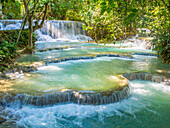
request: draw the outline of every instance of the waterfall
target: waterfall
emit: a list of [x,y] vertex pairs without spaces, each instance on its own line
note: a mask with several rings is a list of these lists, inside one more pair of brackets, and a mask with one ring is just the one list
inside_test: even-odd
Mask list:
[[0,30],[13,30],[20,29],[22,21],[23,20],[0,20]]
[[135,73],[124,73],[123,76],[129,80],[142,80],[155,82],[160,83],[164,83],[166,85],[170,85],[170,79],[162,76],[156,75],[151,74],[146,72],[137,72]]
[[4,30],[4,24],[0,22],[0,30]]
[[[85,41],[89,39],[92,40],[90,37],[86,36],[86,33],[84,29],[83,31],[83,23],[74,21],[66,21],[50,20],[46,20],[42,28],[35,31],[36,36],[38,41],[72,41]],[[20,29],[22,21],[23,20],[0,20],[0,30],[13,30]],[[28,24],[27,24],[25,28],[28,28]],[[35,22],[34,20],[33,22]]]
[[[85,35],[85,30],[83,30],[83,23],[74,21],[61,21],[53,20],[49,20],[47,21],[46,21],[41,29],[37,30],[38,31],[42,33],[43,34],[41,35],[39,35],[38,40],[41,41],[45,41],[42,38],[42,36],[43,35],[47,35],[51,37],[53,38],[51,39],[64,40],[88,40],[88,36]],[[90,39],[92,40],[91,37]]]
[[49,94],[37,95],[19,94],[18,94],[15,96],[8,94],[5,95],[3,100],[1,102],[0,100],[0,105],[5,106],[12,104],[29,105],[41,106],[48,105],[53,105],[59,103],[70,103],[87,104],[91,104],[95,105],[102,104],[106,104],[118,102],[124,99],[129,97],[130,93],[130,90],[128,84],[127,86],[122,89],[122,90],[111,92],[106,92],[108,93],[103,92],[99,93],[95,93],[94,91],[82,91],[82,90],[77,92],[73,91],[58,92]]

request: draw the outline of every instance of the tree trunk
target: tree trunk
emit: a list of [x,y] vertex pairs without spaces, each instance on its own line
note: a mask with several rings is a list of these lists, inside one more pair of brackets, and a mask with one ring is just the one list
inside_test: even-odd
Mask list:
[[125,25],[124,28],[125,35],[124,35],[126,39],[126,35],[127,25],[126,27],[127,23],[126,25],[127,20],[126,22],[127,12],[127,0],[125,0],[125,12],[124,25]]
[[89,37],[89,29],[87,32],[88,40],[88,42],[90,42]]
[[21,33],[21,32],[25,27],[26,23],[27,19],[26,21],[27,16],[27,12],[26,11],[23,19],[22,22],[18,36],[16,43],[17,44],[19,40]]
[[32,39],[33,27],[33,23],[32,16],[30,16],[28,17],[29,27],[29,37],[28,48],[31,49],[33,48]]
[[3,5],[0,3],[0,19],[3,19],[3,15],[2,8]]
[[97,36],[97,24],[95,27],[95,42],[98,43]]

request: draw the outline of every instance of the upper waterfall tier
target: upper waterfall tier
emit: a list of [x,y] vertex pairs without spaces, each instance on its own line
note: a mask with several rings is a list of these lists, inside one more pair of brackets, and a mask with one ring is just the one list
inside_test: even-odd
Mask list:
[[[81,37],[83,40],[83,36],[81,35],[86,35],[85,33],[85,29],[84,31],[82,25],[84,24],[80,22],[70,21],[46,21],[41,29],[42,34],[48,35],[50,36],[54,39],[59,38],[64,39],[62,38],[66,39],[81,40]],[[85,41],[85,38],[84,39]]]
[[[79,41],[92,40],[90,37],[86,36],[86,33],[84,29],[83,31],[83,23],[74,21],[66,21],[50,20],[46,20],[42,28],[35,31],[35,33],[37,37],[38,41],[55,41],[62,40],[67,41],[74,40]],[[0,20],[0,30],[11,30],[20,29],[20,28],[22,21],[20,20]],[[25,28],[28,28],[28,26],[27,24]]]

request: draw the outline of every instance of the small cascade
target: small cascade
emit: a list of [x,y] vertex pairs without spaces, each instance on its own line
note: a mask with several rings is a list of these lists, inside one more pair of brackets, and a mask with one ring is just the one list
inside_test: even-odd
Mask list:
[[4,30],[4,24],[0,22],[0,30]]
[[[20,29],[22,21],[23,20],[0,20],[0,30],[15,30]],[[1,28],[1,26],[2,26],[2,27]]]
[[117,57],[121,58],[132,59],[132,57],[123,55],[115,54],[96,54],[98,55],[88,56],[81,56],[73,57],[61,58],[57,58],[53,60],[48,60],[44,61],[46,66],[51,63],[57,63],[69,61],[75,60],[73,61],[78,60],[84,60],[95,59],[101,57]]
[[58,92],[49,94],[45,94],[38,96],[34,95],[22,94],[18,94],[15,96],[14,97],[9,94],[6,95],[2,101],[0,101],[0,103],[2,106],[6,106],[11,104],[30,105],[40,106],[49,105],[53,105],[59,103],[70,103],[87,104],[91,104],[95,105],[102,104],[106,104],[118,102],[124,99],[129,97],[130,93],[130,90],[128,85],[119,91],[107,92],[96,93],[93,91],[77,91],[79,92],[72,91]]
[[142,80],[154,82],[160,83],[164,83],[166,85],[170,85],[170,78],[167,78],[162,76],[154,75],[149,73],[143,72],[139,72],[135,73],[126,73],[122,75],[129,80]]
[[130,39],[125,40],[123,44],[123,46],[129,47],[137,49],[143,49],[152,50],[152,46],[153,48],[151,41],[146,40],[142,39],[143,40],[139,39],[138,38],[138,33],[137,35],[133,37]]

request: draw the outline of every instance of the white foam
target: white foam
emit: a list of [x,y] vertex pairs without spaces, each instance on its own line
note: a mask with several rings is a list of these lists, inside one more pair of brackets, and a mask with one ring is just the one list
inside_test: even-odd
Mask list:
[[4,30],[13,30],[20,29],[21,25],[21,23],[18,23],[14,24],[10,24],[5,27]]
[[123,60],[127,60],[130,61],[134,59],[125,58],[117,57],[96,57],[98,58],[90,59],[84,59],[76,60],[64,61],[60,63],[52,63],[49,65],[71,65],[77,63],[87,63],[91,62],[106,61],[111,61],[117,59]]
[[55,66],[50,65],[48,66],[43,66],[38,68],[39,71],[47,70],[52,71],[57,71],[64,70],[62,68]]
[[[117,116],[126,118],[127,115],[131,115],[135,120],[136,118],[136,113],[137,113],[142,110],[145,110],[154,114],[160,114],[154,110],[151,109],[151,106],[158,102],[159,102],[159,98],[157,101],[154,97],[158,93],[153,91],[153,87],[155,90],[155,88],[161,91],[160,86],[165,86],[163,85],[151,82],[136,81],[130,82],[131,94],[129,98],[117,103],[110,104],[106,105],[99,105],[95,106],[91,105],[79,105],[70,103],[70,104],[57,105],[45,107],[23,106],[23,108],[22,109],[12,108],[6,108],[6,111],[11,111],[16,117],[20,117],[16,124],[22,127],[42,128],[63,127],[83,127],[83,121],[89,118],[94,119],[101,123],[106,119],[104,118]],[[154,102],[154,104],[151,103]]]

